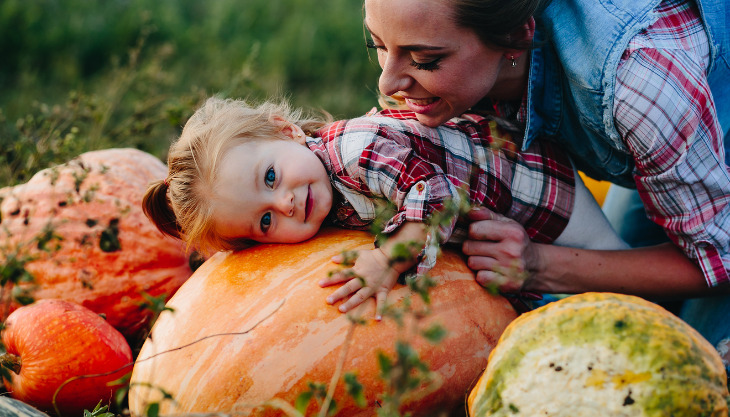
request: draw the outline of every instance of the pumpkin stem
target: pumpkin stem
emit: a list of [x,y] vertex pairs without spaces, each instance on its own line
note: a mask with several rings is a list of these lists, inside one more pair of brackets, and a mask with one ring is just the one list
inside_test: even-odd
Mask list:
[[0,366],[8,369],[16,374],[19,374],[21,369],[21,357],[10,353],[5,353],[0,356]]

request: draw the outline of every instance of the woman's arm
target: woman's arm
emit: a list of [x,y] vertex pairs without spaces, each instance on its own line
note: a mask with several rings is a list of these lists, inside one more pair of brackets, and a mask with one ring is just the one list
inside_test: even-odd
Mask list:
[[468,257],[468,266],[477,272],[477,281],[483,285],[508,281],[499,288],[504,291],[512,292],[520,290],[549,293],[577,293],[589,291],[604,291],[631,294],[653,298],[683,298],[727,291],[727,288],[712,289],[707,286],[700,268],[684,255],[682,251],[671,243],[646,248],[606,251],[578,249],[531,242],[520,224],[486,209],[479,209],[470,214],[473,221],[470,227],[468,240],[464,242],[462,249]]

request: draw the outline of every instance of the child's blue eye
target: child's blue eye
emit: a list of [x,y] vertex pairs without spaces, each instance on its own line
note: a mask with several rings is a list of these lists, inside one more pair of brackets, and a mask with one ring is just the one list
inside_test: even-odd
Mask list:
[[265,233],[267,232],[270,226],[271,222],[271,213],[267,213],[262,216],[260,223],[260,227],[262,232]]
[[269,167],[265,175],[265,182],[267,186],[272,187],[273,187],[274,183],[276,179],[276,174],[273,168],[274,167]]

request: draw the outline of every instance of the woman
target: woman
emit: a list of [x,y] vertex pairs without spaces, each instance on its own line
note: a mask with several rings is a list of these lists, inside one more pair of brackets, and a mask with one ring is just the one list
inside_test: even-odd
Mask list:
[[[548,293],[574,293],[588,291],[610,291],[634,294],[656,299],[728,293],[730,258],[730,175],[725,164],[724,131],[730,127],[729,32],[730,11],[724,1],[648,0],[621,2],[586,0],[521,1],[487,0],[365,0],[365,23],[383,71],[378,84],[382,94],[402,98],[423,124],[435,127],[471,108],[492,111],[524,129],[523,147],[537,140],[554,140],[571,155],[578,168],[592,176],[637,189],[649,217],[663,228],[671,242],[624,251],[592,251],[532,243],[520,225],[488,210],[475,211],[468,241],[462,246],[481,285],[498,280],[496,270],[512,270],[525,277],[522,290]],[[719,320],[705,335],[713,344],[730,335],[728,320]],[[730,315],[727,298],[720,298],[716,305],[717,314]]]

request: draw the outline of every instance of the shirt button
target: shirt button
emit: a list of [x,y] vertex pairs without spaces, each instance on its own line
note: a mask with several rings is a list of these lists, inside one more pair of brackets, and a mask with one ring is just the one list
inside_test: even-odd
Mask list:
[[423,182],[420,182],[416,184],[416,189],[418,192],[422,192],[424,190],[425,186]]

